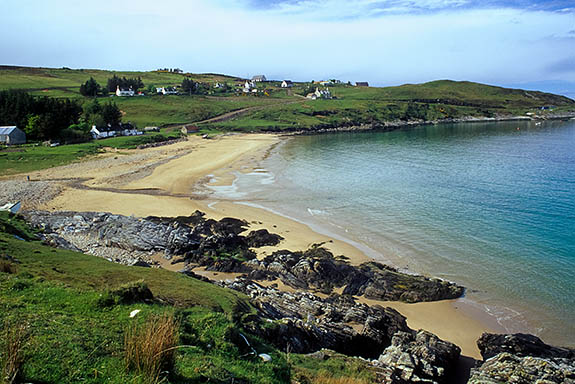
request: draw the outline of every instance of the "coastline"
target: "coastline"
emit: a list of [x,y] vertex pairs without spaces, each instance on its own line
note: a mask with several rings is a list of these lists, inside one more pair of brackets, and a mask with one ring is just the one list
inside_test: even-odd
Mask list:
[[[304,250],[313,244],[321,243],[335,254],[345,254],[354,265],[371,259],[365,251],[343,239],[316,232],[314,227],[259,207],[210,198],[204,189],[196,186],[206,184],[224,187],[232,185],[237,172],[245,173],[257,170],[259,162],[282,140],[279,135],[228,135],[210,141],[191,136],[190,141],[156,149],[128,151],[128,156],[135,156],[145,151],[150,157],[134,162],[111,164],[106,168],[90,165],[90,161],[33,173],[33,180],[55,180],[69,177],[71,169],[88,180],[84,182],[85,188],[80,189],[64,181],[62,191],[57,197],[40,207],[48,210],[103,211],[125,215],[146,216],[169,216],[188,215],[197,210],[202,210],[210,218],[236,217],[246,220],[252,230],[265,228],[286,238],[277,247],[263,247],[257,256],[261,257],[278,249]],[[415,329],[426,329],[460,346],[464,356],[481,358],[475,342],[483,332],[498,332],[497,324],[489,321],[489,316],[467,306],[462,299],[437,302],[412,304],[372,301],[368,303],[393,307],[408,318],[408,324]],[[111,152],[95,159],[114,159],[122,156]],[[134,169],[146,169],[135,176]]]
[[550,120],[567,120],[575,118],[575,112],[565,112],[567,113],[548,114],[534,117],[528,116],[512,116],[482,117],[466,116],[458,118],[449,118],[438,120],[415,120],[403,121],[399,120],[380,123],[365,124],[308,130],[299,130],[281,134],[285,136],[310,135],[343,132],[366,131],[383,131],[381,132],[391,131],[407,127],[442,124],[469,123],[503,122],[510,121],[531,121],[536,122]]

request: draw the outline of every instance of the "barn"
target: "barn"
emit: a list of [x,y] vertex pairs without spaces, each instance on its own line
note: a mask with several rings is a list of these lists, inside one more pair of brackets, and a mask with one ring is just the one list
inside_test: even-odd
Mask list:
[[26,144],[26,134],[21,130],[15,126],[0,126],[0,145],[4,144],[5,145],[9,145]]

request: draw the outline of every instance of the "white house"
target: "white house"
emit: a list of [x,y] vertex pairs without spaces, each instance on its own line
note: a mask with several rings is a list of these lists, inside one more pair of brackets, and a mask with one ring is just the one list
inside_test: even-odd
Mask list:
[[169,95],[177,95],[178,93],[177,89],[174,87],[160,87],[162,88],[157,88],[157,92],[158,94]]
[[9,145],[26,144],[26,134],[21,130],[15,126],[0,126],[0,145],[4,144],[5,145]]
[[252,77],[252,81],[259,82],[263,82],[267,81],[266,77],[263,75],[257,75]]
[[252,79],[252,81],[246,81],[244,85],[243,92],[246,93],[257,93],[258,91],[256,87],[255,83]]
[[115,137],[116,135],[116,131],[110,127],[109,126],[103,127],[98,127],[95,125],[93,125],[90,131],[91,134],[94,139],[101,139],[111,137]]
[[94,125],[90,131],[91,134],[94,139],[100,139],[118,136],[131,136],[142,135],[143,133],[142,131],[138,131],[132,124],[128,123],[120,123],[114,126],[108,125],[104,127],[98,127]]
[[123,97],[131,97],[135,95],[135,93],[131,86],[129,89],[122,89],[118,86],[117,85],[116,96]]
[[293,87],[293,82],[290,80],[283,80],[281,84],[281,87],[284,88],[289,88]]
[[332,97],[331,93],[328,88],[324,90],[319,90],[319,88],[316,88],[315,92],[311,93],[310,93],[305,97],[313,100],[320,99],[332,99]]

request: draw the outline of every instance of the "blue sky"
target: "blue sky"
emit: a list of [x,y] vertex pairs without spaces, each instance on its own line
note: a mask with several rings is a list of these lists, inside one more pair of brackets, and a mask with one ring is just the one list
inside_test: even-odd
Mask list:
[[492,84],[543,88],[552,86],[555,92],[567,93],[575,91],[575,1],[557,1],[383,0],[102,0],[95,2],[71,0],[0,0],[3,21],[0,25],[0,64],[131,70],[149,70],[161,67],[177,67],[194,72],[218,72],[241,76],[264,74],[271,78],[304,81],[332,78],[382,85],[423,82],[438,79],[470,80]]

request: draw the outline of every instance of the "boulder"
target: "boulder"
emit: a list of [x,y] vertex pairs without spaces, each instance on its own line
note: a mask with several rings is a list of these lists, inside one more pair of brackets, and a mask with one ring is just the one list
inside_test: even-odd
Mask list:
[[484,333],[477,343],[485,362],[472,371],[469,383],[476,384],[495,384],[502,383],[525,384],[535,383],[556,384],[575,384],[575,349],[555,347],[546,344],[536,336],[527,334],[504,334],[500,335]]
[[399,331],[393,336],[391,345],[385,349],[378,360],[385,372],[385,378],[384,382],[397,383],[448,383],[460,355],[460,348],[450,342],[444,341],[426,331],[420,330],[416,333]]

